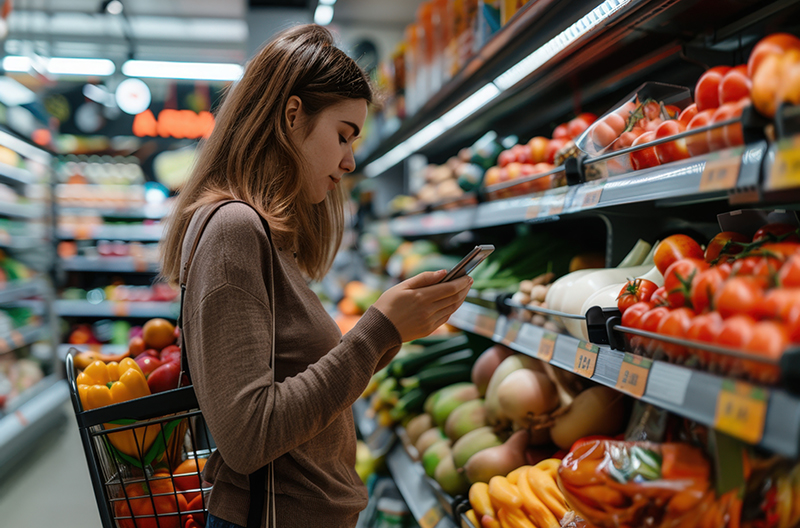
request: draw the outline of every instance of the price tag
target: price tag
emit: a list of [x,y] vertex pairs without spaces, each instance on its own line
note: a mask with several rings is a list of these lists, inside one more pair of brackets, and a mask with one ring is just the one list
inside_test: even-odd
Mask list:
[[653,363],[652,360],[636,355],[625,353],[616,384],[616,388],[638,398],[642,398],[645,392],[650,369]]
[[129,307],[127,302],[112,302],[111,308],[114,315],[120,317],[127,317],[129,314]]
[[540,208],[539,204],[535,204],[530,206],[526,209],[525,218],[525,220],[528,220],[533,219],[538,217],[540,213]]
[[727,190],[734,188],[738,180],[742,158],[740,152],[734,154],[728,153],[720,153],[720,157],[708,160],[705,165],[701,178],[699,186],[699,192],[707,192]]
[[442,514],[438,506],[434,506],[429,510],[419,519],[418,523],[421,528],[434,528],[439,522],[442,518]]
[[760,443],[764,433],[769,393],[767,389],[754,386],[747,383],[733,380],[724,380],[717,401],[715,420],[715,428],[752,444]]
[[565,205],[566,196],[567,195],[563,194],[555,197],[555,203],[550,207],[549,214],[551,216],[558,215],[562,213]]
[[501,342],[505,345],[508,346],[515,341],[519,333],[521,326],[521,322],[517,320],[512,320],[508,325],[505,335]]
[[800,186],[800,147],[796,146],[787,146],[779,149],[775,154],[775,159],[771,170],[768,177],[767,189],[771,190],[776,190]]
[[599,351],[599,347],[590,343],[580,341],[577,350],[574,367],[574,372],[590,379],[593,376]]
[[599,204],[603,190],[603,185],[597,185],[590,189],[588,189],[583,199],[581,208],[585,209],[588,208],[594,208]]
[[475,330],[487,337],[493,337],[496,324],[496,320],[488,316],[479,313],[476,317],[475,326]]
[[557,334],[550,332],[545,332],[540,341],[536,354],[537,358],[543,361],[550,362],[552,359],[554,353],[557,336]]

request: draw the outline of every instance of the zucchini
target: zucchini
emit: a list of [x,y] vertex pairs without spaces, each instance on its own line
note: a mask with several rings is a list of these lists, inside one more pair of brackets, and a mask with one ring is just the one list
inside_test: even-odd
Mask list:
[[439,358],[424,366],[421,370],[422,371],[437,367],[448,365],[468,365],[471,367],[476,361],[480,354],[471,349],[467,348],[459,351],[448,354]]
[[443,365],[420,371],[415,376],[401,379],[400,383],[404,387],[409,389],[422,388],[428,391],[435,390],[459,382],[466,382],[471,380],[472,365]]
[[399,421],[410,414],[421,411],[424,403],[428,395],[427,391],[421,388],[415,388],[401,397],[390,412],[392,419],[396,421]]
[[428,347],[422,352],[394,360],[391,365],[392,371],[392,375],[397,378],[401,378],[410,376],[416,373],[424,366],[432,361],[450,353],[463,349],[468,343],[467,337],[463,334],[439,344]]

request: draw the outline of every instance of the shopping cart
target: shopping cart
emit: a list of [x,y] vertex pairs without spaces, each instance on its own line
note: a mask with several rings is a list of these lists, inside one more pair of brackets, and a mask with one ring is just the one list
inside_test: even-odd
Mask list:
[[[207,512],[207,494],[211,485],[186,486],[187,481],[201,483],[198,459],[207,458],[216,447],[204,422],[192,385],[90,410],[83,410],[78,391],[73,357],[78,351],[72,348],[66,358],[66,367],[71,396],[103,528],[180,528],[204,526]],[[184,463],[177,479],[172,474],[183,461],[195,461]],[[186,471],[186,464],[194,469]]]

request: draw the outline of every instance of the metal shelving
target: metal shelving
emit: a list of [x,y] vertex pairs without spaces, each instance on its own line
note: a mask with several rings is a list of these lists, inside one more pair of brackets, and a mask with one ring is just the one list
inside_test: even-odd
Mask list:
[[141,318],[159,318],[176,319],[179,311],[179,303],[169,302],[133,302],[105,301],[95,304],[82,300],[68,300],[60,299],[55,301],[54,305],[56,314],[63,317],[85,317],[108,318],[120,317]]
[[0,163],[0,178],[16,183],[27,184],[31,184],[35,182],[34,176],[27,170],[2,163]]
[[[593,360],[590,379],[697,422],[720,429],[744,440],[753,440],[749,435],[758,434],[760,441],[754,442],[767,449],[792,458],[800,457],[800,398],[780,389],[761,389],[761,393],[768,401],[760,411],[758,401],[751,408],[743,404],[750,412],[759,413],[759,419],[749,424],[761,428],[762,433],[746,428],[747,424],[743,422],[732,429],[721,422],[722,406],[730,401],[724,395],[732,383],[743,390],[750,388],[749,384],[732,381],[722,377],[660,361],[645,362],[645,370],[636,369],[636,373],[643,376],[636,388],[626,385],[622,389],[620,383],[626,372],[634,372],[629,367],[634,356],[601,345],[594,345],[596,353]],[[593,355],[580,352],[586,343],[567,335],[548,334],[543,328],[501,315],[496,310],[465,302],[448,322],[458,328],[484,336],[524,354],[544,360],[562,369],[585,375],[578,367],[578,355],[591,359]]]
[[4,216],[30,219],[39,218],[44,215],[44,207],[40,205],[20,203],[20,204],[4,202],[0,202],[0,216]]
[[39,278],[27,281],[20,281],[10,282],[0,286],[0,305],[31,297],[42,294],[42,284]]
[[125,241],[158,242],[161,238],[163,231],[163,225],[101,225],[99,226],[93,226],[83,229],[59,227],[57,231],[58,238],[62,240],[116,240]]
[[59,260],[61,269],[68,271],[112,272],[115,273],[156,273],[159,269],[158,263],[145,261],[131,257],[93,257],[77,256]]
[[163,206],[146,206],[128,207],[87,207],[89,206],[80,207],[62,206],[58,208],[58,214],[63,215],[96,215],[107,218],[131,218],[154,219],[163,219],[168,213],[168,208]]

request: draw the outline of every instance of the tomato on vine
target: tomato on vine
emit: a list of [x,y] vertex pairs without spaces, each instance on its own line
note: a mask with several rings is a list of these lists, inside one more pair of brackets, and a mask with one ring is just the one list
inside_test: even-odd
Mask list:
[[691,300],[692,284],[696,276],[701,272],[707,270],[709,266],[707,262],[699,258],[683,258],[673,263],[666,271],[664,285],[670,306],[676,308],[685,306],[691,308],[692,306]]
[[657,247],[654,254],[654,261],[657,268],[662,275],[666,274],[667,268],[676,261],[685,258],[703,259],[705,255],[703,250],[699,244],[689,236],[681,234],[677,234],[668,237],[660,242]]
[[658,287],[655,283],[646,279],[637,278],[629,280],[623,287],[617,299],[617,304],[618,308],[623,314],[633,305],[642,301],[650,301],[654,291],[656,291]]
[[719,260],[741,253],[745,245],[750,242],[747,236],[737,232],[726,231],[718,234],[710,241],[705,251],[705,261],[712,264]]

